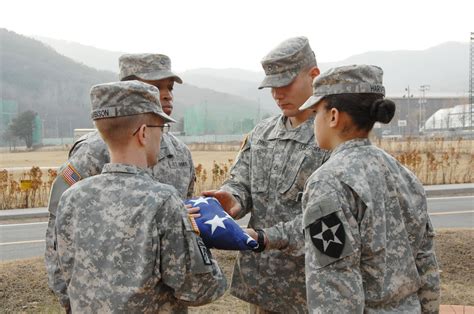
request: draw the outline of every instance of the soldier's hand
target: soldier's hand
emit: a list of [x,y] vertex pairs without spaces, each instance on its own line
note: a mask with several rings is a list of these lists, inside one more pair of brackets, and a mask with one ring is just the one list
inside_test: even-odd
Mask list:
[[[258,235],[254,228],[245,228],[244,229],[253,239],[257,241],[258,239]],[[268,244],[268,238],[266,234],[264,232],[264,243],[266,247]]]
[[205,196],[210,197],[214,197],[219,201],[223,208],[231,217],[235,218],[241,210],[241,206],[239,201],[230,193],[226,191],[218,190],[209,190],[211,191],[206,191],[202,192],[202,195]]
[[72,313],[71,309],[70,304],[66,305],[63,306],[66,314],[70,314]]
[[244,228],[244,229],[249,235],[250,236],[256,241],[258,240],[258,235],[256,231],[254,229],[250,228]]
[[200,208],[198,207],[192,207],[192,205],[190,204],[185,204],[185,206],[189,215],[195,218],[197,218],[201,216],[200,212],[199,214]]

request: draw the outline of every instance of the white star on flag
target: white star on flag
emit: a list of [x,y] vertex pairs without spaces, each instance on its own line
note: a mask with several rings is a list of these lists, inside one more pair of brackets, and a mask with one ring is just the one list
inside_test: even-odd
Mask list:
[[[313,237],[313,238],[322,240],[323,241],[323,245],[324,251],[325,252],[329,244],[329,243],[333,242],[335,243],[342,244],[342,242],[337,238],[336,233],[340,225],[340,223],[330,228],[326,226],[326,225],[323,220],[322,223],[322,231],[318,234],[314,236]],[[334,240],[331,239],[327,241],[323,239],[323,233],[329,229],[332,231],[334,238]]]
[[203,203],[210,205],[209,204],[206,197],[202,197],[203,196],[199,197],[200,198],[194,200],[190,200],[192,203],[193,201],[193,206],[197,206],[195,205]]
[[220,228],[226,229],[226,228],[223,222],[225,220],[229,218],[225,217],[222,217],[222,218],[217,215],[215,215],[214,218],[203,223],[211,225],[211,236],[217,228],[218,227],[222,227]]
[[246,244],[247,242],[247,244],[252,241],[255,241],[250,235],[246,234],[247,238]]

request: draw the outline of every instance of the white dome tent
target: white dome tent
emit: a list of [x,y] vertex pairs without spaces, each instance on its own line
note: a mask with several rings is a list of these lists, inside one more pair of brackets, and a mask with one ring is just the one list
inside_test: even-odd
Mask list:
[[462,105],[458,105],[454,107],[448,108],[444,108],[437,111],[431,116],[427,119],[423,126],[421,131],[424,133],[434,132],[438,131],[445,132],[460,131],[470,129],[472,124],[472,119],[473,115],[470,111],[471,106],[468,104],[464,104]]

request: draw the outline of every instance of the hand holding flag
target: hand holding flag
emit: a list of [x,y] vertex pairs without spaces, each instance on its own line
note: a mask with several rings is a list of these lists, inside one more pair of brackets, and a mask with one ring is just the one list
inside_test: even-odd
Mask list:
[[199,207],[201,216],[193,219],[195,220],[199,229],[201,237],[208,248],[213,248],[225,250],[252,250],[258,247],[257,241],[256,241],[236,223],[234,219],[224,211],[220,203],[214,197],[198,197],[200,198],[187,200],[185,204],[189,204],[193,207]]

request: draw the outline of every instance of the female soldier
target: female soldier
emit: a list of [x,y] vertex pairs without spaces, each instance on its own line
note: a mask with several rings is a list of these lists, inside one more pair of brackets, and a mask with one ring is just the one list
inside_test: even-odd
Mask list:
[[334,68],[313,80],[313,94],[300,109],[314,108],[316,114],[314,127],[317,143],[322,149],[333,150],[329,160],[311,175],[306,184],[303,200],[303,227],[305,231],[306,279],[308,305],[310,312],[334,313],[391,312],[417,313],[437,312],[439,307],[439,272],[433,248],[434,231],[427,212],[427,204],[423,187],[415,175],[384,151],[372,145],[367,136],[376,122],[388,123],[393,117],[396,106],[393,102],[384,98],[385,90],[382,84],[382,69],[376,66],[355,65]]

